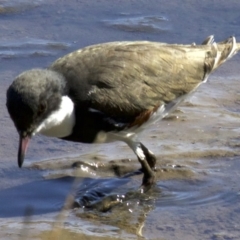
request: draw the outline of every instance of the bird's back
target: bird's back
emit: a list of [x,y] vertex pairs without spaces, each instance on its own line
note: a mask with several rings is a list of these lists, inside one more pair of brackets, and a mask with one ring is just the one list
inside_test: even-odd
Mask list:
[[183,96],[190,93],[206,80],[209,74],[223,62],[234,54],[237,50],[236,45],[235,38],[230,38],[224,42],[217,44],[212,41],[207,41],[202,45],[181,45],[142,41],[136,42],[115,42],[95,45],[78,50],[59,59],[52,64],[50,68],[63,74],[67,81],[69,88],[68,90],[71,94],[76,104],[89,107],[116,117],[135,117],[146,111],[150,111],[158,106],[170,103]]

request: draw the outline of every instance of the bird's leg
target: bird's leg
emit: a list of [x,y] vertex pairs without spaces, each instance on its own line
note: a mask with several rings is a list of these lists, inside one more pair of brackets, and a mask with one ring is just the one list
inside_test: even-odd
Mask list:
[[137,156],[142,168],[143,169],[141,169],[144,175],[143,177],[142,184],[143,190],[146,191],[153,185],[155,178],[154,170],[155,170],[156,159],[153,153],[149,150],[140,142],[136,142],[131,139],[133,138],[127,137],[123,137],[120,135],[115,134],[111,133],[107,133],[111,140],[112,139],[124,141],[134,152]]
[[156,160],[153,154],[141,143],[135,143],[135,147],[134,151],[137,156],[140,163],[142,167],[142,171],[144,175],[143,177],[142,184],[144,191],[146,191],[153,185],[155,177],[155,175],[153,171],[153,168],[155,168],[155,164]]
[[145,155],[147,161],[152,170],[156,170],[156,165],[155,167],[156,163],[156,158],[153,152],[152,152],[148,149],[141,143],[139,143]]

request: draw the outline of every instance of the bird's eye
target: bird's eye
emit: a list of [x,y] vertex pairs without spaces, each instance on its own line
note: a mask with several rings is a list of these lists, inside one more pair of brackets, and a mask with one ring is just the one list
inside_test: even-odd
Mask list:
[[39,104],[38,109],[37,115],[39,116],[40,115],[46,110],[46,106],[47,108],[46,102],[43,102]]

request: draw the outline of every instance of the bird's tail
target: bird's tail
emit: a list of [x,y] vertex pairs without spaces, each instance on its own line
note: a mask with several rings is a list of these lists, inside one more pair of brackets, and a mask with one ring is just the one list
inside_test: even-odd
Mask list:
[[233,36],[222,42],[217,43],[214,41],[214,37],[215,36],[211,35],[203,41],[202,45],[211,45],[211,50],[207,52],[205,62],[205,75],[204,79],[207,79],[208,75],[216,69],[222,64],[236,54],[240,49],[240,44],[236,43],[236,39]]

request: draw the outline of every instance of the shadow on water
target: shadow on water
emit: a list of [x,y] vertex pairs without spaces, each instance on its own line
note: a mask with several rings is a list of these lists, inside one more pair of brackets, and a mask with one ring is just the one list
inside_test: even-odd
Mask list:
[[[36,215],[54,212],[58,211],[62,209],[67,196],[72,194],[76,199],[73,207],[77,207],[96,208],[100,211],[108,211],[113,201],[113,196],[117,197],[117,193],[120,187],[124,188],[123,186],[130,182],[130,178],[102,178],[98,179],[88,178],[66,177],[60,177],[55,179],[47,179],[35,181],[1,190],[0,193],[0,217],[6,218],[11,217],[24,216],[26,209],[32,209],[32,215]],[[106,207],[108,203],[109,207]],[[134,173],[130,175],[136,174]]]
[[66,197],[68,195],[74,180],[74,178],[70,177],[62,177],[64,178],[49,180],[42,180],[36,181],[18,186],[6,189],[0,191],[0,217],[9,217],[24,216],[25,210],[29,208],[33,209],[32,215],[36,215],[59,211],[62,207]]

